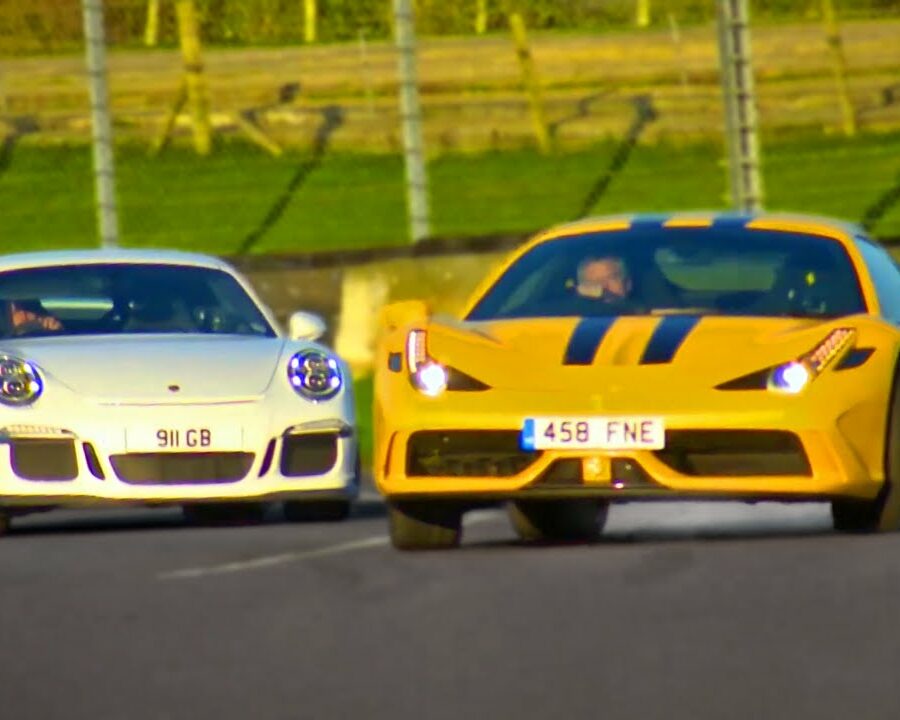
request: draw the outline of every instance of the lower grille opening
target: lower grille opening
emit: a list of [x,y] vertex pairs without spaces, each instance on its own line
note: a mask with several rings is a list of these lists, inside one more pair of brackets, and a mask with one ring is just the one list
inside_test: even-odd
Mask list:
[[793,433],[782,431],[725,430],[677,430],[666,432],[666,448],[655,452],[656,457],[671,468],[685,475],[696,476],[811,476],[811,467],[801,442]]
[[658,488],[662,487],[654,481],[651,477],[637,461],[624,458],[610,458],[610,479],[608,483],[585,482],[584,478],[581,458],[566,458],[554,461],[545,469],[529,487],[538,488],[566,488],[585,487],[598,488],[606,484],[617,489]]
[[124,483],[141,485],[162,484],[211,484],[236,482],[242,480],[249,471],[254,459],[254,453],[228,452],[214,452],[212,453],[134,453],[110,456],[110,461],[116,474]]
[[523,450],[520,446],[520,432],[514,431],[421,431],[411,434],[407,444],[407,474],[411,476],[497,477],[511,477],[525,470],[541,456],[540,452]]
[[14,474],[23,479],[33,481],[67,481],[75,479],[79,475],[74,441],[67,439],[40,439],[24,438],[10,441],[11,463]]
[[531,483],[531,487],[555,487],[559,488],[572,487],[579,487],[583,485],[582,463],[580,459],[560,459],[553,462]]
[[320,475],[327,473],[333,468],[337,460],[338,442],[338,433],[315,433],[292,435],[285,436],[283,440],[280,465],[281,473],[288,477],[302,477]]

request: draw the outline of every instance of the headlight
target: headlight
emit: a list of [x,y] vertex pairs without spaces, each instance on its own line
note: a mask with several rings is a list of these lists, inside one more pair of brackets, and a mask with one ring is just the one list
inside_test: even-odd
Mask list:
[[327,354],[316,350],[307,350],[295,354],[288,363],[288,379],[295,390],[304,397],[310,400],[317,401],[328,400],[337,395],[343,384],[343,378],[338,361]]
[[412,330],[407,337],[406,355],[410,381],[417,390],[428,397],[437,397],[445,391],[481,391],[490,389],[488,385],[454,368],[440,363],[429,355],[427,347],[427,335],[425,330]]
[[448,374],[446,369],[438,363],[433,362],[429,362],[419,366],[413,377],[416,387],[424,394],[431,397],[435,397],[439,395],[447,388]]
[[821,342],[814,348],[799,358],[774,368],[769,375],[767,386],[769,390],[794,394],[799,393],[829,365],[844,350],[854,342],[856,332],[851,328],[840,328],[833,331]]
[[36,369],[28,362],[6,355],[0,355],[0,403],[11,406],[22,406],[30,404],[37,400],[43,390],[43,383]]
[[792,362],[779,366],[772,371],[769,382],[770,384],[770,389],[777,390],[791,394],[799,393],[807,384],[812,377],[812,374],[805,364],[798,362]]

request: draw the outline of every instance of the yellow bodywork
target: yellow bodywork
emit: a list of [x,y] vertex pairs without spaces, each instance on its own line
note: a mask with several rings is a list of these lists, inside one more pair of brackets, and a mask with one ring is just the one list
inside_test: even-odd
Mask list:
[[[842,243],[856,267],[869,313],[831,320],[713,315],[702,318],[680,345],[675,361],[652,366],[638,363],[662,316],[620,316],[609,329],[590,364],[562,366],[560,359],[581,318],[571,317],[464,322],[458,318],[432,317],[423,302],[395,303],[383,311],[376,357],[374,413],[375,439],[374,473],[378,490],[389,498],[432,498],[513,499],[529,496],[634,498],[703,497],[762,499],[876,498],[885,480],[885,442],[900,333],[881,317],[876,294],[848,230],[824,220],[773,216],[756,217],[747,227],[825,235]],[[542,416],[645,415],[662,416],[668,431],[785,431],[797,437],[808,462],[808,472],[793,474],[702,474],[682,472],[652,450],[617,451],[543,450],[516,473],[434,475],[409,473],[408,446],[412,434],[424,431],[521,431],[525,417]],[[853,330],[852,339],[802,394],[789,395],[762,390],[722,390],[716,386],[804,355],[839,327]],[[480,392],[449,391],[428,398],[411,383],[407,359],[407,340],[412,330],[426,330],[429,356],[490,387]],[[539,243],[574,234],[628,229],[630,218],[610,218],[563,226],[541,234],[522,246],[477,289],[461,318],[515,259]],[[541,480],[558,460],[576,460],[581,470],[577,482],[546,483]],[[702,215],[678,215],[664,223],[671,227],[709,227],[713,218]],[[616,470],[631,462],[642,469],[645,482],[617,483]],[[870,353],[865,363],[836,370],[847,354],[861,348]]]

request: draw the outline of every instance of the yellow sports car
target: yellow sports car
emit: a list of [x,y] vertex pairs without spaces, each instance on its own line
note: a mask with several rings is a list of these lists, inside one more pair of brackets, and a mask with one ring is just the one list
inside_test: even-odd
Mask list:
[[900,523],[900,389],[896,384],[900,343],[900,270],[886,250],[853,225],[803,215],[680,215],[602,218],[556,227],[529,240],[483,283],[457,318],[433,316],[423,302],[405,301],[384,308],[375,373],[375,479],[388,504],[392,544],[401,549],[451,547],[460,543],[463,512],[480,505],[509,500],[514,528],[524,539],[587,541],[601,534],[610,502],[644,499],[830,500],[836,530],[862,532],[892,529]]

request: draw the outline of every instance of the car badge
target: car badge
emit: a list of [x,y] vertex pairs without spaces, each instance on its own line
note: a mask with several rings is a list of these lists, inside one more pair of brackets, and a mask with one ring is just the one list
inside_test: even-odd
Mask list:
[[168,390],[173,393],[178,392],[181,390],[180,386],[176,384],[172,384],[168,386]]

